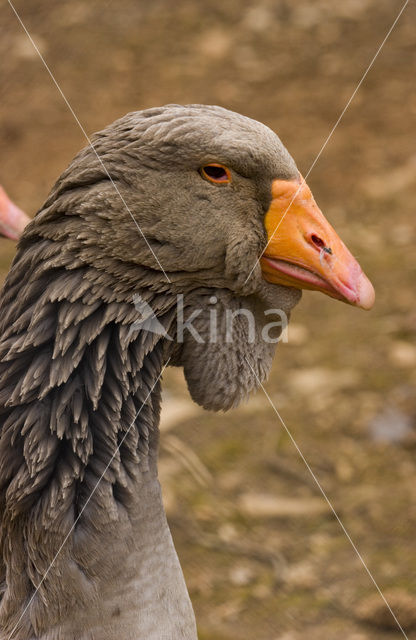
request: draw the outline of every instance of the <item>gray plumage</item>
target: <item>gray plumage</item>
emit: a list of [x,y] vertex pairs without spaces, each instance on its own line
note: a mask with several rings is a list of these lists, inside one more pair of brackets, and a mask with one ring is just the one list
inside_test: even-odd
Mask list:
[[[236,405],[258,385],[249,365],[263,381],[270,369],[275,347],[261,340],[265,309],[271,306],[289,313],[300,297],[300,291],[266,283],[258,265],[249,280],[245,280],[267,240],[263,219],[270,202],[270,186],[272,179],[298,177],[296,165],[275,134],[262,124],[216,106],[169,106],[129,114],[93,137],[95,147],[171,282],[168,281],[90,147],[80,152],[55,184],[47,200],[23,235],[0,299],[0,506],[1,510],[0,597],[0,639],[27,640],[38,637],[44,640],[196,640],[196,630],[192,609],[164,515],[156,469],[160,399],[159,376],[164,362],[183,367],[193,400],[209,409],[224,410]],[[202,336],[208,336],[209,300],[214,294],[218,300],[220,335],[224,333],[225,309],[249,308],[257,317],[255,343],[248,344],[245,317],[236,318],[236,340],[199,344],[186,332],[183,345],[139,328],[130,330],[138,315],[132,300],[137,293],[150,304],[166,332],[176,335],[176,294],[184,294],[186,317],[196,308],[204,309],[194,324]],[[202,179],[197,169],[208,162],[222,162],[233,171],[233,187],[224,189]],[[66,537],[82,508],[86,507],[67,541]],[[89,497],[102,473],[106,473],[93,495]]]

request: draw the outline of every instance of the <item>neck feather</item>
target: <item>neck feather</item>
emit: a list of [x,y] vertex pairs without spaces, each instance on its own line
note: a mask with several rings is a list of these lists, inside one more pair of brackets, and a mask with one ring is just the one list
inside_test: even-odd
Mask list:
[[[112,275],[81,263],[55,243],[45,242],[21,251],[9,275],[1,298],[0,389],[0,503],[1,515],[0,598],[0,628],[18,640],[55,637],[53,629],[60,628],[60,638],[74,638],[74,609],[77,613],[78,636],[91,627],[91,637],[109,639],[115,636],[114,623],[125,625],[138,638],[156,638],[163,615],[149,604],[158,600],[148,579],[153,571],[165,573],[166,583],[184,610],[181,620],[188,620],[188,629],[193,629],[192,612],[163,511],[156,469],[160,399],[160,376],[165,356],[164,342],[157,334],[129,330],[137,315],[127,283],[116,282]],[[168,325],[171,317],[165,295],[163,319]],[[194,638],[175,630],[174,637]],[[22,273],[30,273],[22,288]],[[95,625],[101,629],[100,635],[93,631]],[[143,593],[143,579],[148,583]]]
[[[261,338],[268,303],[251,296],[240,297],[218,284],[217,288],[200,283],[190,285],[186,298],[185,319],[196,313],[195,328],[203,339],[201,343],[185,331],[183,343],[166,340],[164,335],[176,335],[176,294],[185,289],[184,281],[158,282],[151,270],[119,262],[116,257],[88,262],[88,248],[82,250],[66,238],[51,240],[26,233],[0,298],[0,527],[0,587],[3,591],[0,608],[0,627],[8,633],[17,625],[12,640],[86,638],[109,640],[117,635],[114,627],[127,629],[121,640],[159,640],[163,636],[189,640],[197,639],[193,614],[163,510],[156,470],[160,400],[160,375],[165,362],[183,366],[192,398],[208,409],[227,409],[239,403],[268,373],[276,345]],[[155,333],[137,325],[136,294],[152,308],[163,331]],[[212,299],[216,301],[219,341],[211,342]],[[226,340],[228,313],[235,315],[232,344]],[[245,311],[255,318],[252,341]]]

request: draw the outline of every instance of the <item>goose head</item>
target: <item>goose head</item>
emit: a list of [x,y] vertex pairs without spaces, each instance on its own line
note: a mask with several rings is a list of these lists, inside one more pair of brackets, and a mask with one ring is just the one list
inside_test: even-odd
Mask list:
[[292,158],[276,134],[263,124],[216,106],[194,105],[188,106],[168,105],[164,107],[128,114],[95,136],[94,148],[101,160],[90,147],[79,154],[55,186],[47,205],[67,193],[78,204],[77,194],[88,188],[88,199],[77,212],[81,219],[87,220],[91,233],[89,239],[78,229],[78,239],[85,245],[99,244],[108,253],[124,262],[139,263],[163,275],[163,279],[182,282],[183,286],[217,282],[238,294],[262,292],[265,282],[274,284],[275,296],[286,295],[281,288],[314,289],[350,304],[367,309],[374,303],[374,289],[357,262],[320,211]]
[[[205,336],[202,345],[190,334],[172,352],[172,363],[183,365],[192,397],[206,408],[225,409],[234,405],[254,387],[250,366],[254,367],[260,379],[265,379],[276,347],[263,344],[261,336],[266,308],[280,309],[286,316],[300,299],[301,289],[314,289],[341,301],[367,309],[374,303],[374,290],[361,268],[318,208],[294,161],[276,134],[263,124],[216,106],[194,105],[186,106],[168,105],[164,107],[128,114],[96,135],[92,146],[80,152],[58,181],[24,238],[28,245],[35,234],[61,242],[65,251],[112,279],[112,288],[117,299],[131,299],[134,286],[150,300],[149,290],[153,297],[184,295],[188,312],[197,311],[198,334]],[[242,335],[248,333],[240,317],[237,333],[240,338],[232,344],[213,344],[209,338],[211,301],[218,303],[222,338],[227,310],[247,309],[257,318],[255,344],[242,344]],[[253,361],[247,366],[242,357]]]

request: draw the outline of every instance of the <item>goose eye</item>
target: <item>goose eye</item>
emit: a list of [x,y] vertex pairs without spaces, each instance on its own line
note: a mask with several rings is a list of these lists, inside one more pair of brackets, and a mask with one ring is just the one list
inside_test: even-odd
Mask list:
[[202,167],[200,170],[201,176],[213,183],[231,183],[231,175],[230,170],[226,167],[220,164],[215,163],[211,163]]

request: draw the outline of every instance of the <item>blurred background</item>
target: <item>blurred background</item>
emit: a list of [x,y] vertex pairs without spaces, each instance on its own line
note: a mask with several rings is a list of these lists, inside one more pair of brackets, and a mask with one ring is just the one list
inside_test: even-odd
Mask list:
[[[280,345],[267,390],[408,635],[416,638],[416,459],[416,301],[415,297],[416,107],[415,70],[416,55],[415,2],[410,2],[308,179],[320,207],[358,259],[376,287],[377,303],[371,312],[360,311],[309,291],[293,314],[288,343]],[[401,0],[225,0],[221,2],[151,0],[16,0],[15,6],[86,131],[90,134],[127,112],[171,102],[218,104],[260,120],[277,131],[305,175],[403,4]],[[190,402],[180,371],[169,371],[165,378],[160,471],[170,524],[197,615],[201,640],[393,639],[403,637],[262,391],[241,408],[224,415],[209,414]],[[86,140],[6,1],[0,8],[0,181],[17,204],[31,215],[40,207],[53,183]],[[13,243],[0,241],[0,279],[4,278],[14,253]]]

